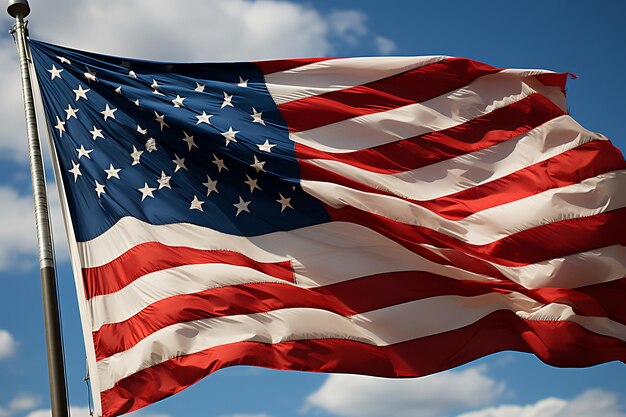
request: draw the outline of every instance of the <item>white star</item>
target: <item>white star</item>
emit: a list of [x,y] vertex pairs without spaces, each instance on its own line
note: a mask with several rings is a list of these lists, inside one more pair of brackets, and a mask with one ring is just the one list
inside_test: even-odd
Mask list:
[[71,172],[74,176],[75,183],[77,180],[78,176],[82,175],[80,171],[80,164],[78,164],[73,161],[72,162],[72,169],[71,169],[67,171]]
[[155,116],[155,121],[156,121],[160,124],[161,130],[162,132],[164,128],[165,127],[169,127],[165,121],[164,119],[165,115],[159,115],[155,110],[154,113],[156,117]]
[[79,159],[83,156],[88,157],[86,158],[90,159],[90,153],[93,152],[93,149],[88,150],[83,147],[85,146],[81,145],[81,147],[76,149],[76,150],[78,153],[78,159]]
[[60,61],[61,63],[71,65],[71,61],[70,60],[66,58],[61,56],[57,56],[57,57]]
[[218,158],[217,157],[215,154],[213,154],[214,158],[215,159],[211,162],[215,164],[216,164],[217,168],[218,168],[218,172],[221,172],[223,168],[224,169],[228,171],[229,170],[225,165],[223,160]]
[[86,100],[88,100],[86,93],[90,91],[90,89],[83,89],[81,84],[80,86],[79,84],[78,89],[72,91],[75,93],[75,101],[77,101],[81,98],[83,98]]
[[60,137],[62,137],[63,133],[64,131],[65,133],[65,122],[58,118],[60,117],[56,116],[57,120],[57,125],[53,126],[60,131],[59,132]]
[[247,180],[243,182],[246,183],[250,188],[250,193],[251,193],[256,189],[261,190],[259,191],[263,190],[257,185],[258,179],[253,179],[246,174]]
[[147,129],[144,129],[139,125],[138,124],[136,129],[138,133],[139,132],[140,134],[145,135],[147,134]]
[[234,107],[232,103],[232,101],[233,95],[227,95],[225,91],[224,94],[224,99],[222,105],[221,103],[221,108],[223,108],[227,106]]
[[114,112],[118,110],[115,108],[110,108],[108,104],[106,104],[105,110],[99,113],[103,114],[104,118],[105,122],[109,116],[110,117],[113,119],[115,119]]
[[118,179],[120,178],[118,173],[122,169],[120,168],[115,169],[111,163],[109,169],[104,170],[107,175],[107,179],[114,177]]
[[194,196],[193,200],[191,201],[190,210],[195,209],[201,211],[203,211],[202,206],[205,202],[198,199],[197,196]]
[[128,77],[135,78],[136,80],[137,76],[136,73],[134,71],[130,70],[128,74],[130,76]]
[[93,125],[93,130],[89,132],[92,134],[92,138],[94,141],[98,138],[103,138],[104,140],[104,137],[102,133],[102,130],[98,129],[94,126]]
[[140,105],[140,103],[139,99],[136,99],[134,102],[134,103],[138,108]]
[[200,92],[204,92],[205,85],[201,84],[197,82],[196,83],[197,87],[196,85],[195,91]]
[[249,165],[253,168],[258,172],[262,171],[266,171],[264,169],[264,163],[265,165],[266,161],[259,161],[255,154],[254,157],[254,163]]
[[216,179],[214,182],[207,174],[207,182],[202,184],[206,187],[207,187],[207,197],[209,196],[212,191],[213,193],[213,191],[217,193],[219,192],[216,187],[217,183]]
[[154,138],[151,137],[146,141],[145,146],[146,150],[149,152],[157,151],[156,142]]
[[95,190],[97,194],[98,198],[100,198],[101,194],[105,193],[105,185],[98,183],[98,181],[95,181],[95,186],[96,184]]
[[293,209],[293,208],[290,203],[291,198],[287,198],[285,197],[280,193],[279,192],[280,199],[276,200],[275,201],[281,204],[281,214],[286,208],[290,208]]
[[140,164],[140,158],[144,151],[139,151],[134,145],[133,147],[133,151],[130,155],[133,159],[132,165],[135,165]]
[[119,86],[114,90],[117,94],[121,94],[122,92],[122,88],[123,87]]
[[225,132],[222,132],[221,134],[226,140],[226,146],[228,146],[231,141],[233,142],[237,142],[235,135],[240,132],[239,131],[235,131],[231,128],[233,127],[229,127],[229,130]]
[[187,98],[183,97],[182,97],[177,94],[176,98],[173,100],[172,101],[173,105],[174,103],[174,107],[184,107],[183,101]]
[[255,108],[254,107],[252,108],[253,112],[251,115],[251,116],[253,119],[253,123],[259,123],[263,125],[265,125],[265,123],[262,119],[262,112],[257,112]]
[[54,64],[53,64],[51,69],[47,71],[51,73],[51,80],[53,80],[58,77],[60,79],[62,79],[60,73],[65,70],[61,69],[57,69]]
[[96,81],[97,81],[96,74],[96,72],[91,70],[89,67],[85,67],[87,71],[87,72],[84,73],[84,77],[89,81],[87,82]]
[[214,116],[213,115],[209,115],[207,114],[203,111],[202,115],[199,116],[195,116],[198,120],[196,124],[205,123],[211,125],[210,118]]
[[270,144],[268,140],[266,139],[265,143],[256,145],[260,150],[266,152],[271,153],[271,148],[278,145],[274,144]]
[[184,131],[183,130],[184,138],[183,137],[182,140],[187,143],[189,151],[193,150],[192,149],[192,147],[194,147],[198,148],[194,141],[194,137],[192,134],[191,136],[189,135]]
[[157,181],[159,184],[159,189],[166,187],[171,189],[171,187],[169,183],[170,182],[171,176],[166,176],[166,175],[162,170],[161,173],[161,177],[157,179]]
[[233,204],[237,209],[237,211],[236,216],[237,216],[243,211],[250,213],[248,206],[250,203],[250,201],[244,201],[240,195],[239,198],[239,202],[235,204]]
[[246,79],[245,81],[240,75],[239,77],[239,81],[238,86],[241,87],[247,87],[248,80]]
[[156,190],[156,188],[153,188],[149,187],[147,183],[144,183],[144,186],[145,187],[137,189],[142,193],[142,200],[143,202],[145,198],[148,197],[154,198],[153,193],[154,190]]
[[155,94],[162,95],[164,94],[160,91],[159,90],[160,86],[157,81],[153,79],[153,84],[152,82],[151,86],[153,89],[153,93]]
[[176,159],[172,160],[176,165],[174,173],[175,172],[177,172],[180,168],[187,170],[186,166],[185,165],[185,158],[179,158],[177,154],[174,154]]
[[66,120],[68,120],[72,117],[77,118],[76,113],[80,110],[72,108],[71,105],[68,104],[68,108],[64,110],[66,113]]

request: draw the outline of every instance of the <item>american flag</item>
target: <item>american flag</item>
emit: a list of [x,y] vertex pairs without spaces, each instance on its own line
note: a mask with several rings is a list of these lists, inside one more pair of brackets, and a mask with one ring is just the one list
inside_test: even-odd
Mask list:
[[528,351],[554,366],[587,366],[613,360],[626,361],[626,169],[622,155],[604,136],[584,129],[568,115],[564,92],[566,75],[543,70],[501,69],[470,60],[445,56],[284,60],[246,63],[170,64],[112,57],[31,41],[32,55],[47,118],[66,219],[97,414],[109,417],[132,411],[182,390],[215,370],[232,365],[250,365],[293,370],[356,373],[392,377],[411,377],[435,373],[501,350]]

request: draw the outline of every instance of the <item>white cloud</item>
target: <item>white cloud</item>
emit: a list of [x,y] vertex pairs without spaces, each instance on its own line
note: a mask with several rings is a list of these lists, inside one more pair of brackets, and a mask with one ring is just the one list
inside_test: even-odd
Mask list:
[[[85,407],[70,406],[70,415],[73,417],[90,417],[89,412],[89,408]],[[33,411],[26,415],[26,417],[51,417],[51,413],[50,409],[39,409]]]
[[20,411],[29,410],[35,408],[40,402],[40,398],[32,394],[26,393],[20,393],[9,402],[9,408],[16,411]]
[[[216,0],[188,0],[182,8],[179,3],[163,0],[138,0],[131,2],[123,0],[110,0],[106,2],[82,2],[75,0],[59,0],[52,3],[44,0],[31,0],[31,35],[54,42],[109,53],[157,59],[178,60],[245,60],[299,56],[325,55],[334,52],[330,36],[337,34],[353,39],[367,34],[366,18],[363,13],[352,10],[341,10],[325,15],[311,6],[275,0],[231,0],[227,2]],[[110,30],[113,22],[116,30]]]
[[397,49],[396,45],[391,39],[381,36],[377,36],[374,41],[379,53],[385,55],[391,54],[393,52]]
[[0,38],[0,91],[2,91],[2,100],[0,100],[0,126],[2,126],[2,131],[0,134],[0,154],[2,158],[13,159],[22,158],[26,161],[26,153],[27,147],[25,137],[25,122],[19,70],[16,50],[12,40],[6,37]]
[[2,359],[10,357],[14,354],[16,350],[17,344],[12,335],[12,334],[5,330],[0,329],[0,359]]
[[367,16],[361,12],[353,10],[344,10],[340,11],[334,11],[329,15],[328,19],[332,33],[339,37],[349,45],[356,45],[368,32],[366,24],[367,20]]
[[222,415],[219,417],[272,417],[271,415],[264,413],[255,413],[249,414],[251,413],[236,413],[234,414]]
[[576,397],[569,401],[557,398],[549,398],[543,399],[533,404],[525,405],[503,405],[495,407],[490,407],[480,410],[461,414],[456,417],[601,417],[626,417],[626,413],[620,408],[617,396],[613,393],[600,390],[589,390]]
[[439,417],[453,411],[475,408],[489,404],[503,392],[504,386],[486,375],[484,368],[477,367],[458,371],[451,371],[414,379],[387,379],[348,375],[331,375],[318,390],[312,393],[306,400],[304,411],[321,410],[341,416],[378,417],[392,416],[397,417]]
[[[4,202],[0,206],[0,216],[3,220],[2,233],[0,233],[0,270],[7,269],[21,269],[33,267],[38,264],[36,231],[32,196],[20,194],[13,187],[0,186],[0,201]],[[50,212],[53,222],[57,227],[62,225],[61,213],[58,194],[54,188],[49,187],[48,194]],[[57,259],[62,260],[68,257],[66,239],[61,227],[58,233],[54,233]]]
[[[88,407],[70,406],[70,415],[73,417],[90,417],[89,411]],[[143,410],[138,411],[126,414],[126,416],[131,417],[171,417],[167,414],[148,413]],[[29,413],[26,417],[51,417],[51,413],[50,409],[38,409],[40,410],[35,410]]]
[[9,402],[6,407],[0,406],[0,417],[9,417],[20,411],[25,411],[30,410],[34,408],[40,403],[40,398],[32,394],[24,393],[19,393]]

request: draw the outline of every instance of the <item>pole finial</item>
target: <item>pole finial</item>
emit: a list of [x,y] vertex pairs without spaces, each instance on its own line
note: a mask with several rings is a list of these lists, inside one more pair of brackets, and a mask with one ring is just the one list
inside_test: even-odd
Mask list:
[[7,10],[8,14],[15,18],[25,18],[30,12],[30,8],[28,0],[9,0]]

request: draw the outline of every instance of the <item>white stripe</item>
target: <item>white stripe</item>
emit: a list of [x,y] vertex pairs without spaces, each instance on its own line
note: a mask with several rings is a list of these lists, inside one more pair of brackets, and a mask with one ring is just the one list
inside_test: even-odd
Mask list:
[[[553,288],[576,288],[613,281],[626,277],[626,246],[613,245],[605,247],[552,259],[527,265],[514,267],[500,265],[496,263],[482,260],[481,261],[491,265],[501,272],[505,277],[529,289],[552,287]],[[448,260],[453,264],[463,264],[469,258],[476,258],[460,250],[448,248],[438,248],[431,245],[422,244],[420,246]]]
[[534,164],[541,162],[593,140],[607,140],[583,128],[567,114],[554,119],[524,134],[484,149],[445,160],[416,169],[392,174],[383,174],[366,170],[338,161],[322,159],[306,160],[311,164],[364,184],[404,198],[421,201],[435,199],[461,191],[498,179]]
[[577,315],[571,306],[557,303],[552,303],[525,310],[514,310],[517,315],[526,320],[551,321],[571,321],[597,334],[613,337],[626,341],[626,325],[617,322],[606,317]]
[[[395,242],[365,227],[351,223],[335,222],[305,227],[289,232],[278,232],[249,238],[230,235],[196,225],[186,224],[152,225],[127,216],[102,235],[90,241],[77,244],[84,268],[103,265],[115,259],[133,247],[144,242],[158,241],[171,246],[182,246],[207,250],[232,250],[261,262],[278,262],[291,259],[298,285],[309,287],[329,284],[361,276],[394,271],[422,270],[455,278],[460,268],[432,263],[417,255]],[[601,282],[606,282],[626,276],[626,248],[621,245],[519,267],[507,267],[493,264],[511,279],[528,288],[547,286],[570,288]],[[438,249],[426,244],[420,246],[453,261],[468,254],[452,249]],[[583,264],[591,266],[580,270],[580,274],[573,274]]]
[[196,265],[187,265],[154,272],[144,275],[118,291],[110,294],[96,296],[88,301],[93,326],[92,331],[97,331],[102,325],[125,321],[153,303],[176,295],[191,294],[206,290],[229,286],[257,283],[278,283],[288,285],[294,285],[286,281],[275,278],[247,267],[224,264],[200,264]]
[[279,105],[291,101],[364,84],[391,76],[446,59],[446,56],[425,56],[421,57],[370,57],[334,59],[308,64],[288,70],[265,75],[265,83],[275,102]]
[[[271,312],[206,319],[172,325],[151,334],[129,349],[98,361],[98,374],[102,391],[111,388],[119,380],[142,370],[173,358],[198,352],[220,345],[245,341],[265,343],[278,343],[286,341],[335,338],[358,341],[377,346],[385,346],[429,336],[465,327],[498,310],[510,310],[522,317],[527,317],[533,320],[560,321],[574,321],[592,331],[626,340],[626,326],[604,318],[575,316],[570,306],[558,304],[543,305],[519,293],[502,294],[492,293],[473,297],[447,296],[429,298],[401,304],[349,317],[344,317],[324,310],[304,308],[276,310]],[[406,317],[427,317],[427,320],[406,320]]]
[[554,74],[554,72],[552,71],[536,69],[503,69],[499,74],[503,76],[510,76],[524,78],[524,82],[528,84],[534,89],[541,92],[541,94],[550,100],[566,113],[568,110],[567,101],[565,95],[560,87],[548,86],[538,81],[534,76],[546,74]]
[[528,80],[495,74],[479,78],[467,86],[426,101],[382,112],[365,115],[304,131],[290,134],[290,139],[296,142],[319,150],[338,153],[348,152],[370,148],[431,132],[450,128],[509,105],[537,92],[542,93],[546,87],[532,79]]
[[443,233],[463,242],[475,245],[485,245],[513,234],[539,226],[559,221],[592,216],[606,211],[615,210],[626,206],[626,193],[618,192],[626,187],[626,169],[607,173],[587,179],[579,183],[559,188],[552,189],[518,200],[486,209],[459,220],[444,219],[426,208],[392,196],[369,193],[326,182],[308,181],[301,181],[303,190],[332,207],[339,209],[347,206],[385,217],[391,220],[409,225],[426,227]]

